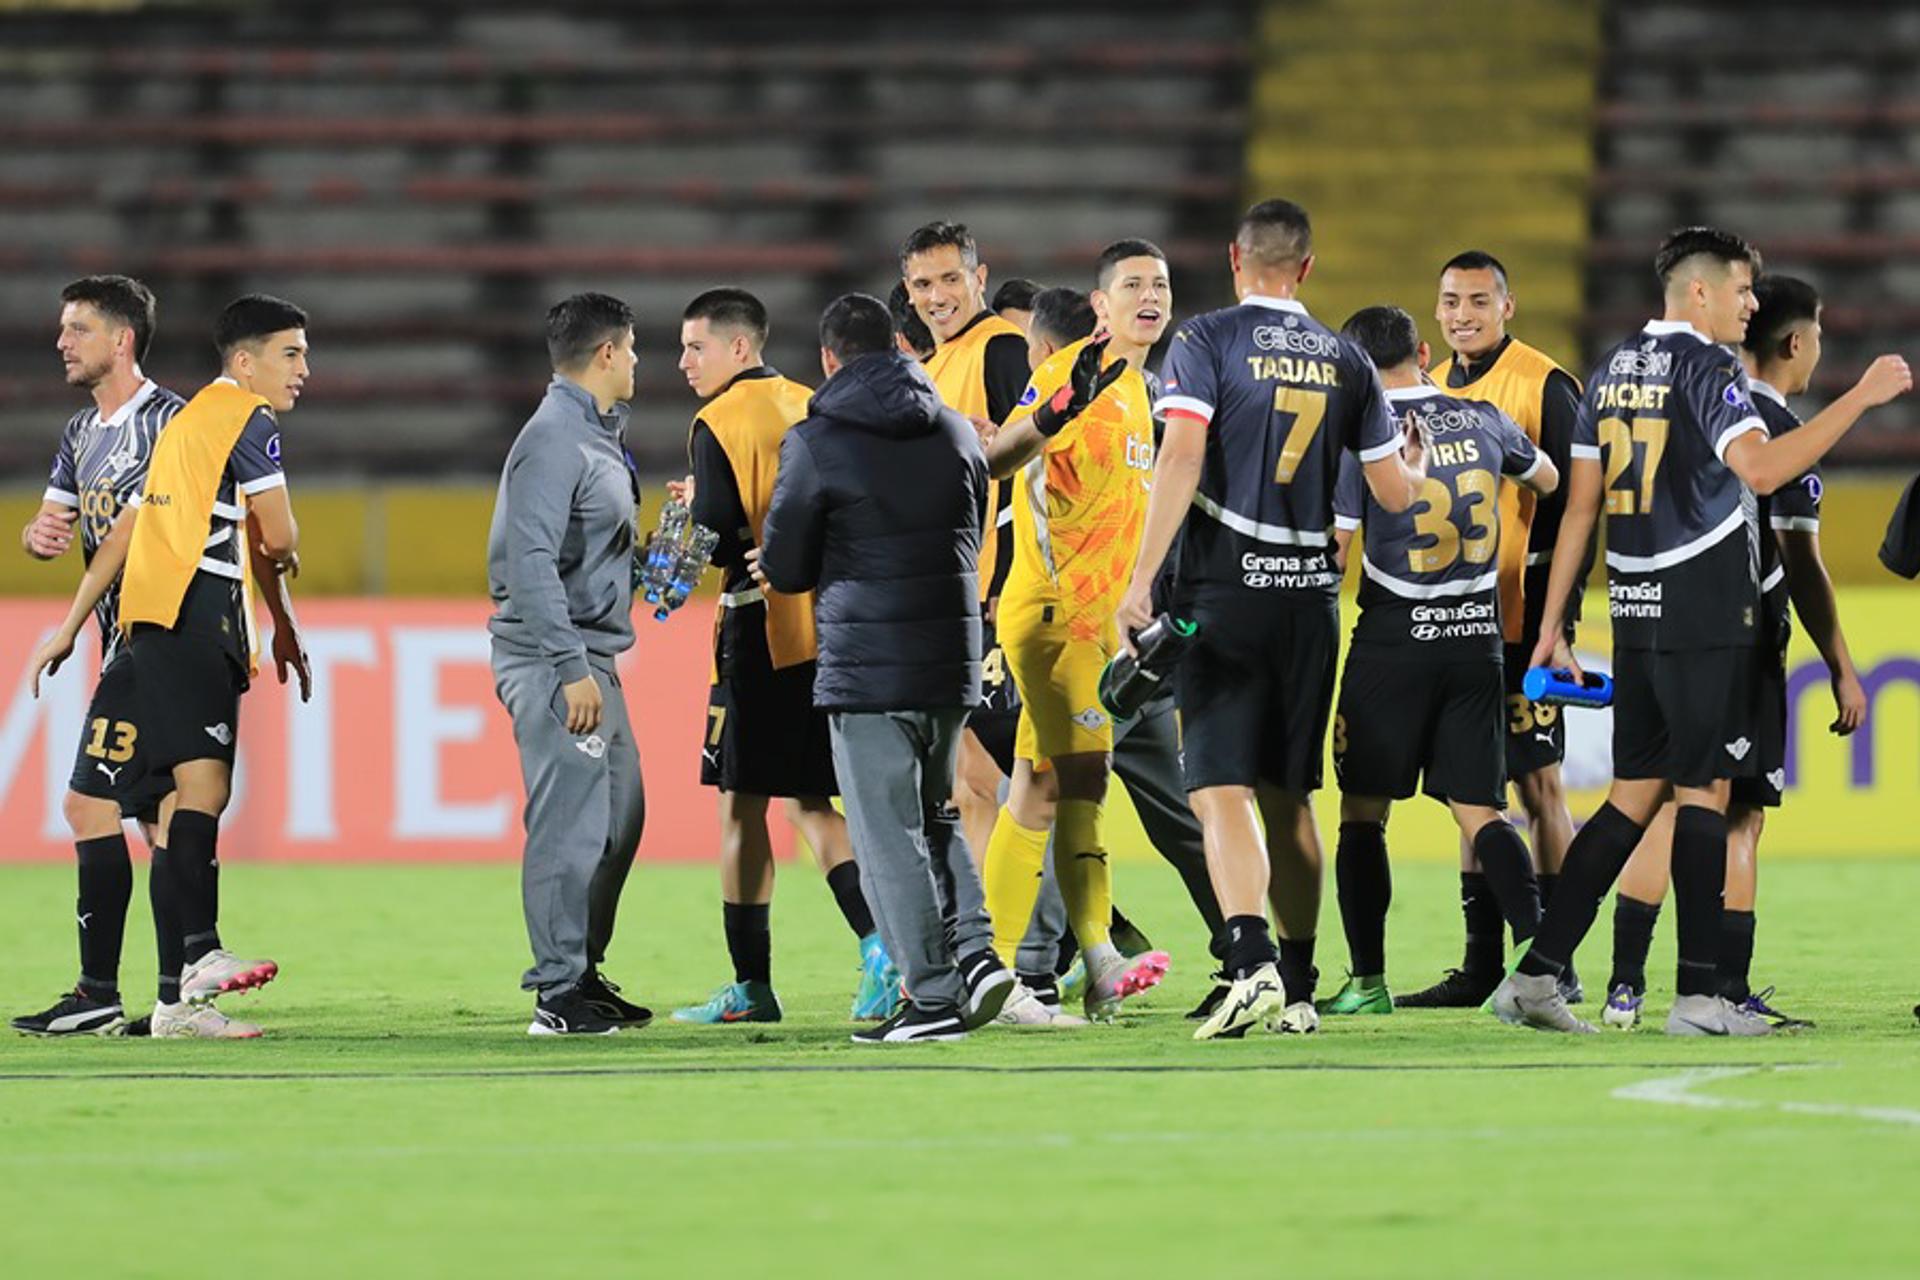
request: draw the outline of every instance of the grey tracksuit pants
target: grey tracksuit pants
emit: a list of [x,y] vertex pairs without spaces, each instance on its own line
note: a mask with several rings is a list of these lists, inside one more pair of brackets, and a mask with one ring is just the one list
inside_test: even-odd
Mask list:
[[575,736],[567,732],[561,681],[547,658],[506,648],[496,641],[491,652],[496,692],[511,717],[527,796],[524,813],[523,906],[534,962],[522,977],[522,987],[548,998],[575,987],[588,969],[601,963],[612,936],[619,899],[638,847],[644,823],[644,796],[640,763],[619,678],[610,659],[590,657],[590,671],[602,689],[602,723],[591,734]]
[[[1127,790],[1152,845],[1176,869],[1208,930],[1210,951],[1216,959],[1224,959],[1226,940],[1224,923],[1206,866],[1202,829],[1189,806],[1179,759],[1180,745],[1176,705],[1171,695],[1151,701],[1132,719],[1116,725],[1112,771]],[[1052,973],[1060,943],[1069,925],[1054,870],[1052,844],[1049,840],[1041,893],[1032,920],[1017,953],[1017,968],[1023,973]]]
[[955,961],[992,943],[983,889],[951,803],[959,738],[968,713],[954,709],[941,711],[833,712],[831,719],[833,757],[863,889],[882,938],[917,1006],[932,1009],[964,1005],[965,991]]

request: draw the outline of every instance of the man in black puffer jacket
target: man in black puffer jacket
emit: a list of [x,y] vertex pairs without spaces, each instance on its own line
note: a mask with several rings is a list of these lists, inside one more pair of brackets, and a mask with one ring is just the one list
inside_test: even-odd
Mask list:
[[902,969],[910,996],[887,1022],[853,1035],[861,1043],[956,1039],[993,1019],[1012,988],[1012,975],[994,958],[981,884],[950,803],[959,735],[980,694],[981,624],[976,570],[989,482],[984,456],[972,424],[944,404],[920,366],[897,352],[892,314],[878,299],[851,293],[829,305],[819,325],[825,383],[811,400],[809,417],[786,433],[755,575],[780,592],[814,591],[819,650],[814,703],[831,713],[833,753],[866,895],[888,950]]

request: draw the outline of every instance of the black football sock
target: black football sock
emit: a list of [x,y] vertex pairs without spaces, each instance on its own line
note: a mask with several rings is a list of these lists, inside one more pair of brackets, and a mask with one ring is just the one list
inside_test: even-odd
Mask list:
[[1497,819],[1483,827],[1475,836],[1472,847],[1501,914],[1512,935],[1516,948],[1520,948],[1537,933],[1541,915],[1540,894],[1527,847],[1515,828],[1506,819]]
[[1283,938],[1277,939],[1278,955],[1278,967],[1288,1003],[1313,1002],[1318,974],[1314,965],[1315,937],[1295,940]]
[[1503,973],[1505,952],[1502,915],[1486,877],[1478,872],[1463,872],[1460,876],[1460,893],[1466,932],[1465,954],[1461,968],[1466,974],[1497,979]]
[[1677,809],[1673,838],[1672,881],[1676,908],[1678,955],[1676,995],[1714,995],[1718,988],[1718,969],[1728,826],[1724,815],[1703,807],[1688,805]]
[[1560,976],[1592,925],[1603,897],[1620,875],[1645,829],[1609,803],[1604,803],[1575,836],[1562,869],[1553,909],[1546,913],[1528,951],[1519,962],[1518,971],[1525,974]]
[[1752,993],[1750,985],[1750,969],[1755,937],[1756,918],[1753,912],[1727,909],[1722,912],[1720,953],[1718,963],[1719,995],[1736,1004],[1744,1003]]
[[1227,918],[1229,945],[1226,968],[1229,977],[1236,980],[1248,977],[1262,966],[1275,961],[1276,953],[1266,918],[1260,915],[1241,915]]
[[1072,968],[1075,961],[1079,954],[1079,944],[1077,936],[1069,924],[1064,929],[1057,946],[1057,954],[1055,964],[1055,972],[1057,976],[1065,976]]
[[1336,856],[1336,887],[1343,928],[1349,949],[1352,974],[1371,977],[1385,974],[1385,938],[1387,917],[1391,900],[1391,871],[1384,824],[1377,821],[1349,821],[1340,824]]
[[827,872],[827,883],[846,922],[858,939],[863,939],[875,932],[875,922],[861,887],[861,880],[857,864],[851,858]]
[[1647,987],[1645,967],[1660,909],[1660,903],[1648,903],[1620,893],[1616,897],[1613,924],[1613,956],[1609,990],[1625,985],[1636,995],[1643,995]]
[[149,895],[155,935],[158,966],[157,1000],[163,1004],[178,1004],[181,998],[181,981],[184,962],[182,932],[175,904],[175,877],[170,862],[171,856],[167,848],[154,848],[149,873]]
[[76,909],[81,969],[78,987],[92,999],[107,1003],[118,1001],[118,978],[126,917],[133,892],[133,872],[125,835],[115,834],[76,842],[78,893]]
[[734,968],[736,982],[770,983],[771,944],[770,937],[770,904],[723,903],[723,925],[726,943]]
[[186,963],[193,963],[221,945],[217,928],[218,906],[217,820],[216,816],[182,808],[176,810],[169,825],[167,846],[174,887],[174,905],[178,916]]

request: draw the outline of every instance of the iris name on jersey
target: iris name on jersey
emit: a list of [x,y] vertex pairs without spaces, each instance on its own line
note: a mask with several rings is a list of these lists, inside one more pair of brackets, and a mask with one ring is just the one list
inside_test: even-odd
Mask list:
[[1753,644],[1759,593],[1757,505],[1753,494],[1725,464],[1726,449],[1743,434],[1768,429],[1756,410],[1745,371],[1734,354],[1683,322],[1655,322],[1608,354],[1595,371],[1577,422],[1572,456],[1602,463],[1610,604],[1616,648],[1679,650]]
[[1392,411],[1412,416],[1427,444],[1428,472],[1414,504],[1401,513],[1389,513],[1371,498],[1360,464],[1352,454],[1343,457],[1334,502],[1338,528],[1363,528],[1360,613],[1352,638],[1376,656],[1421,660],[1500,659],[1502,645],[1497,556],[1500,530],[1497,497],[1501,476],[1529,480],[1539,469],[1543,457],[1523,429],[1490,403],[1457,399],[1429,386],[1387,391]]
[[1320,324],[1295,300],[1250,296],[1241,305],[1202,315],[1177,329],[1162,370],[1163,390],[1155,411],[1197,418],[1208,426],[1202,474],[1181,542],[1178,575],[1180,593],[1221,588],[1254,590],[1325,604],[1337,593],[1340,577],[1332,562],[1333,494],[1342,453],[1356,453],[1364,463],[1398,451],[1399,433],[1388,412],[1378,376],[1360,348]]

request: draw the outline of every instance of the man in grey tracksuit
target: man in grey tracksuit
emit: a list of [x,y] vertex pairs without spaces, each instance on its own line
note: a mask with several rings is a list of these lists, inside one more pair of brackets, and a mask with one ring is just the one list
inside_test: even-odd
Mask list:
[[529,1034],[602,1033],[650,1021],[649,1011],[627,1003],[597,970],[611,936],[617,903],[640,840],[645,811],[639,760],[614,660],[632,645],[632,567],[637,486],[621,440],[634,383],[633,314],[624,304],[603,294],[581,294],[557,304],[548,315],[548,345],[556,373],[540,405],[516,439],[503,469],[489,537],[489,581],[496,610],[489,624],[496,692],[512,719],[526,790],[523,907],[534,960],[521,985],[539,994]]
[[994,956],[981,884],[950,801],[960,732],[980,697],[981,627],[977,563],[989,481],[978,437],[969,421],[945,406],[921,366],[897,352],[891,312],[877,299],[853,293],[831,303],[821,320],[822,365],[828,379],[809,403],[809,416],[785,435],[761,547],[748,555],[757,577],[781,592],[814,591],[818,649],[813,702],[831,713],[832,749],[864,891],[887,949],[903,971],[909,998],[881,1025],[854,1034],[857,1043],[953,1040],[993,1019],[1007,999],[1014,979]]

